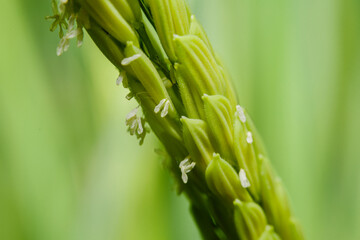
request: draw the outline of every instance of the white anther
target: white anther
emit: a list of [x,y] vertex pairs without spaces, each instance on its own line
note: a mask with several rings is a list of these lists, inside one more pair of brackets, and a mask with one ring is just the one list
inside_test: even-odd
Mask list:
[[250,144],[254,141],[253,140],[252,134],[250,131],[248,132],[247,133],[246,141]]
[[143,132],[143,129],[142,125],[141,118],[137,118],[137,132],[140,136]]
[[140,138],[140,145],[141,145],[144,139],[147,132],[148,132],[146,128],[146,127],[143,126],[144,122],[144,119],[137,115],[139,106],[137,107],[127,114],[125,124],[126,122],[126,126],[128,126],[128,130],[131,136],[132,135],[136,135],[139,140]]
[[136,54],[130,57],[126,58],[124,58],[121,62],[121,64],[124,66],[128,65],[134,61],[141,57],[141,54]]
[[135,117],[136,117],[138,111],[138,107],[136,108],[135,108],[128,113],[126,117],[126,121],[128,121]]
[[138,123],[137,118],[133,118],[135,119],[132,119],[130,124],[130,128],[132,131],[132,133],[134,133],[138,125]]
[[116,85],[119,85],[123,82],[124,78],[125,72],[120,72],[120,73],[117,79],[116,80]]
[[240,169],[239,176],[241,184],[243,188],[247,188],[250,187],[250,183],[246,176],[246,174],[244,170],[245,169]]
[[65,12],[65,8],[67,8],[65,6],[68,2],[68,0],[60,0],[59,9],[59,13],[61,14]]
[[67,33],[67,38],[70,39],[77,37],[81,32],[81,29],[77,28],[75,29],[74,29]]
[[187,165],[190,159],[190,157],[186,157],[183,161],[180,162],[179,167],[179,168],[183,168],[186,164]]
[[164,107],[161,113],[161,117],[163,118],[164,117],[168,114],[169,106],[170,106],[170,102],[168,99],[165,103]]
[[156,107],[154,108],[154,112],[157,113],[161,110],[163,106],[166,101],[166,99],[162,99]]
[[81,35],[80,33],[77,37],[77,47],[81,47],[83,43],[83,32],[81,29]]
[[59,56],[65,51],[69,48],[69,42],[66,42],[66,39],[62,38],[60,41],[59,45],[58,45],[56,53],[57,53],[57,56]]
[[166,99],[162,99],[159,103],[154,109],[155,114],[156,113],[159,113],[161,110],[161,117],[164,118],[168,113],[168,112],[170,105],[170,100],[169,100],[165,98]]
[[126,72],[125,71],[121,71],[119,74],[119,75],[116,81],[116,85],[120,85],[124,80],[125,78],[126,80]]
[[195,167],[196,163],[194,162],[189,163],[190,159],[190,156],[189,156],[184,159],[184,160],[180,162],[179,167],[181,170],[182,175],[182,179],[185,184],[188,182],[188,178],[187,173],[188,173]]
[[[71,14],[70,18],[69,16],[69,22],[67,28],[67,32],[60,40],[59,44],[57,48],[57,55],[59,56],[64,52],[68,50],[70,45],[70,41],[69,40],[76,37],[78,38],[78,46],[82,46],[81,45],[83,33],[82,28],[78,26],[79,27],[75,28],[75,23],[76,17],[74,14]],[[60,13],[61,11],[65,11],[65,5],[67,2],[68,1],[64,1],[60,3]],[[63,7],[63,10],[61,10],[62,9]]]
[[239,105],[236,106],[236,111],[235,115],[239,117],[240,121],[244,123],[246,122],[246,118],[243,108]]

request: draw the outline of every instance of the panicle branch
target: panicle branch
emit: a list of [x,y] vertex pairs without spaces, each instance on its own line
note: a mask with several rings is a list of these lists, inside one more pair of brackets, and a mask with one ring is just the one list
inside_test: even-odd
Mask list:
[[[83,27],[98,47],[120,72],[117,82],[130,90],[129,98],[134,97],[140,106],[128,114],[125,121],[131,135],[136,135],[141,144],[149,130],[145,125],[149,126],[163,144],[171,159],[169,169],[173,173],[181,191],[187,195],[192,205],[192,212],[204,237],[210,239],[303,239],[301,228],[292,216],[284,188],[280,180],[275,174],[268,160],[260,139],[246,110],[239,105],[231,81],[222,64],[216,56],[204,29],[190,12],[189,8],[184,0],[62,0],[58,3],[52,0],[54,15],[48,18],[54,19],[52,31],[59,25],[61,40],[57,51],[59,55],[68,49],[70,39],[77,37],[78,43],[82,43]],[[141,107],[143,116],[138,112]]]

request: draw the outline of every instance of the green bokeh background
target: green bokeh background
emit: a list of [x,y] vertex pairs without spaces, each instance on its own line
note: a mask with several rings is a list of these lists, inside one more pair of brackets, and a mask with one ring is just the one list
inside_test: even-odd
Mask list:
[[[50,24],[43,17],[51,13],[50,0],[14,0],[1,3],[0,11],[0,240],[35,240],[196,239],[201,239],[188,212],[188,204],[183,196],[177,196],[170,176],[162,166],[161,158],[153,151],[159,144],[152,134],[140,148],[135,139],[127,134],[124,122],[125,114],[137,105],[124,99],[128,91],[115,85],[117,72],[87,37],[82,47],[77,49],[74,42],[69,51],[60,57],[56,57],[57,35],[48,31]],[[287,187],[295,214],[302,223],[307,239],[360,239],[360,0],[266,0],[191,0],[190,4],[194,13],[203,24],[216,50],[228,67],[233,78],[242,104],[248,109],[263,137],[274,166]]]

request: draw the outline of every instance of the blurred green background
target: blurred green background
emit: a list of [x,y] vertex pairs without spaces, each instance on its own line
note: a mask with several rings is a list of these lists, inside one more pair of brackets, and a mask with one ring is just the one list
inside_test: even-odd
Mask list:
[[[185,198],[176,196],[171,178],[161,165],[161,158],[153,151],[159,144],[152,134],[140,148],[136,139],[127,134],[124,122],[125,114],[137,104],[125,100],[126,90],[115,85],[117,72],[87,37],[79,50],[73,43],[68,53],[56,58],[57,34],[48,32],[50,24],[44,20],[44,16],[51,14],[50,0],[14,0],[1,3],[0,14],[0,234],[0,240],[58,240],[171,239],[201,239],[190,216]],[[295,214],[301,222],[308,239],[360,239],[360,0],[304,0],[300,1],[260,0],[191,0],[190,4],[194,13],[203,24],[216,50],[228,67],[236,85],[241,102],[248,109],[264,139],[273,164],[287,187]]]

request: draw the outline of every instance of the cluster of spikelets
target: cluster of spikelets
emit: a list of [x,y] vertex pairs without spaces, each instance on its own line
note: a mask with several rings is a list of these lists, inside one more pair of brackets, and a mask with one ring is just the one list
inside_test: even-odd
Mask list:
[[[169,167],[190,201],[193,215],[205,239],[303,239],[300,227],[291,215],[285,191],[280,180],[274,173],[267,158],[259,137],[246,111],[238,105],[232,84],[221,63],[216,56],[202,27],[190,12],[186,3],[182,0],[61,0],[59,6],[53,1],[55,21],[52,30],[60,25],[61,37],[58,54],[68,49],[69,39],[76,37],[82,41],[82,27],[86,30],[103,54],[118,68],[120,73],[117,82],[130,90],[127,99],[135,98],[140,105],[126,116],[126,124],[130,133],[137,136],[141,144],[150,127],[163,144],[171,159]],[[63,34],[63,28],[68,32]]]

